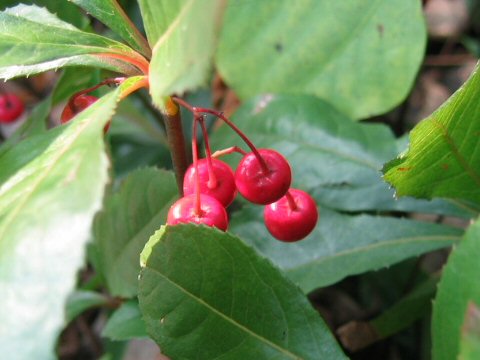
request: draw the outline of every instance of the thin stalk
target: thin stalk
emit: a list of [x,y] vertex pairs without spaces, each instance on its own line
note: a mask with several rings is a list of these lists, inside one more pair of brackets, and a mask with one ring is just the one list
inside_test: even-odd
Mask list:
[[298,208],[297,204],[296,204],[295,200],[291,194],[290,191],[287,191],[286,196],[288,203],[289,206],[292,211],[296,211]]
[[167,138],[167,140],[171,155],[173,167],[175,173],[178,189],[180,196],[183,196],[183,179],[188,166],[187,157],[185,149],[186,147],[183,132],[180,110],[172,100],[162,113],[165,121],[164,121]]
[[213,189],[217,187],[217,179],[214,172],[212,158],[211,150],[208,137],[208,132],[205,125],[205,120],[203,116],[199,116],[198,118],[198,122],[200,123],[202,131],[204,142],[206,154],[208,172],[209,178],[207,184],[207,185],[209,189]]
[[212,109],[197,107],[193,107],[183,100],[177,97],[172,97],[173,101],[186,108],[190,111],[194,113],[206,113],[211,114],[221,119],[237,133],[252,151],[258,160],[263,171],[267,175],[270,171],[268,166],[263,158],[260,154],[255,146],[242,131],[221,112]]
[[216,151],[212,154],[212,158],[217,158],[226,155],[231,154],[235,152],[239,153],[243,155],[246,155],[247,153],[246,151],[237,146],[233,146],[222,150],[218,150]]
[[201,211],[200,192],[200,181],[198,171],[198,157],[197,134],[197,122],[199,122],[199,117],[195,116],[194,117],[192,133],[192,152],[193,162],[195,170],[195,193],[196,197],[195,202],[195,215],[200,217],[202,213]]

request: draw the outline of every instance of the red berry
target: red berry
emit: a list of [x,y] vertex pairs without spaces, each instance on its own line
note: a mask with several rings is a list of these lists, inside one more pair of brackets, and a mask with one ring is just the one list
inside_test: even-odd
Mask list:
[[181,223],[192,223],[202,224],[210,226],[214,226],[221,230],[226,231],[228,226],[228,217],[225,209],[219,201],[212,197],[204,194],[200,194],[200,203],[201,213],[200,215],[196,213],[196,195],[192,194],[181,198],[174,203],[170,208],[168,213],[167,222],[168,225],[175,225]]
[[12,93],[8,93],[4,94],[0,94],[0,123],[12,123],[20,117],[24,111],[24,105],[21,99],[16,95]]
[[[215,178],[214,182],[210,181],[209,176],[208,163],[207,159],[200,159],[198,162],[198,172],[200,184],[200,193],[211,196],[218,200],[224,207],[229,206],[235,197],[237,191],[236,189],[234,175],[232,169],[224,162],[216,159],[212,159],[212,165]],[[193,163],[187,170],[184,177],[183,188],[185,195],[190,195],[195,193],[195,167]]]
[[[289,201],[288,194],[283,197],[278,201],[266,206],[264,210],[264,218],[265,224],[268,230],[276,239],[287,242],[292,242],[300,240],[307,236],[314,228],[318,219],[318,213],[316,204],[312,197],[304,191],[296,189],[290,189],[288,193],[292,196]],[[294,204],[292,208],[292,200]]]
[[258,152],[264,160],[268,169],[269,170],[265,171],[256,155],[252,152],[245,155],[240,162],[235,173],[235,180],[238,191],[248,200],[254,203],[265,205],[276,201],[286,194],[291,184],[291,169],[286,159],[279,153],[270,149],[259,149]]
[[[97,101],[98,99],[97,97],[85,94],[83,94],[76,96],[74,94],[73,100],[70,100],[65,107],[61,115],[61,123],[63,124],[71,120],[72,118]],[[109,121],[104,128],[104,133],[106,133],[111,125]]]

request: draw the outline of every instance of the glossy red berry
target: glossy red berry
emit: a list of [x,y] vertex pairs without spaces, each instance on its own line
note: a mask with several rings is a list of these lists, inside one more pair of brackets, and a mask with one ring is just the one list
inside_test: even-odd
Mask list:
[[[214,180],[210,179],[207,159],[200,159],[198,162],[198,172],[200,184],[200,193],[214,197],[216,199],[226,208],[234,199],[237,192],[233,172],[229,165],[222,161],[216,159],[212,159],[212,164],[214,176]],[[196,172],[194,164],[192,164],[185,173],[183,185],[184,195],[190,195],[195,193]]]
[[69,121],[76,115],[91,105],[98,100],[98,98],[90,95],[83,94],[75,96],[65,107],[61,115],[61,124],[65,123]]
[[[72,100],[71,99],[65,107],[61,115],[61,123],[63,124],[71,120],[72,118],[85,109],[90,106],[98,100],[97,97],[85,94],[75,96]],[[111,125],[109,121],[104,127],[104,133],[106,133]]]
[[259,149],[258,151],[267,166],[267,171],[265,171],[256,155],[252,152],[245,155],[240,162],[235,173],[235,181],[238,191],[248,200],[256,204],[268,204],[276,201],[282,197],[289,189],[291,182],[291,169],[286,159],[279,153],[270,149]]
[[266,206],[264,210],[264,221],[268,230],[276,239],[287,242],[292,242],[300,240],[306,237],[314,228],[318,219],[318,213],[315,201],[309,194],[301,190],[295,189],[290,189],[289,193],[291,197],[288,200],[288,194],[283,197],[279,200]]
[[6,93],[4,94],[0,94],[0,123],[11,123],[18,119],[22,115],[24,111],[24,105],[21,99],[16,95],[12,93]]
[[175,225],[181,223],[190,223],[203,224],[209,226],[214,226],[221,230],[226,231],[228,226],[228,217],[225,209],[219,201],[212,197],[204,194],[200,194],[200,202],[201,214],[196,214],[196,195],[192,194],[181,198],[172,205],[169,210],[167,220],[167,225]]

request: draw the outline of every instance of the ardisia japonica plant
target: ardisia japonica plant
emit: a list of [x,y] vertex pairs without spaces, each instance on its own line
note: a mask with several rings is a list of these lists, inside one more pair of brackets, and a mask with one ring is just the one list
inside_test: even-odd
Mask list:
[[[479,254],[480,154],[476,151],[480,129],[480,74],[477,68],[461,89],[406,137],[396,138],[388,125],[356,121],[386,113],[408,97],[424,57],[427,38],[420,0],[394,0],[386,2],[292,1],[152,0],[125,1],[109,0],[39,0],[27,5],[8,0],[0,9],[0,77],[8,83],[50,71],[55,84],[26,104],[10,89],[0,93],[0,128],[22,118],[15,133],[1,137],[0,156],[0,352],[14,359],[65,359],[71,335],[89,338],[73,356],[121,360],[134,339],[150,338],[169,359],[375,359],[375,345],[386,341],[411,354],[404,344],[431,343],[433,359],[478,359]],[[442,274],[430,258],[455,245]],[[412,326],[421,323],[422,335],[411,334]]]

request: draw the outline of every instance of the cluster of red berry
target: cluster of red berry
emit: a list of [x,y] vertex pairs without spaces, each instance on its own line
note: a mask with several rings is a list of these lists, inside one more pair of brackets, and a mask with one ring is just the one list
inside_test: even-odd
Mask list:
[[[172,225],[191,222],[216,227],[225,231],[228,226],[228,217],[225,209],[234,199],[238,190],[243,197],[254,204],[265,205],[264,212],[264,219],[266,227],[273,236],[281,241],[292,242],[302,239],[308,235],[316,225],[318,218],[317,206],[311,196],[302,190],[290,188],[292,177],[291,169],[287,160],[277,151],[270,149],[257,149],[241,130],[221,113],[211,109],[192,107],[182,99],[173,98],[175,102],[191,111],[194,116],[192,143],[193,164],[186,171],[183,184],[184,196],[172,205],[168,214],[167,224]],[[204,113],[213,114],[229,125],[246,143],[252,151],[248,153],[237,147],[221,150],[212,155],[209,144],[207,131],[204,122]],[[241,152],[243,156],[235,172],[224,162],[215,158],[233,152]],[[206,157],[198,160],[197,132],[197,123],[201,125],[204,140]]]

